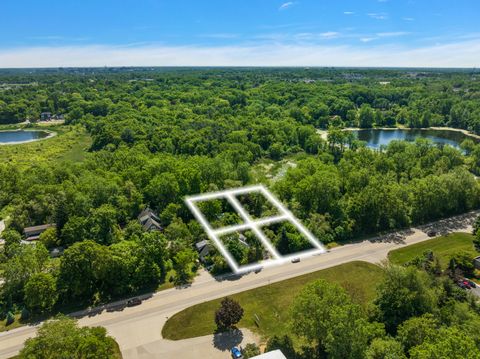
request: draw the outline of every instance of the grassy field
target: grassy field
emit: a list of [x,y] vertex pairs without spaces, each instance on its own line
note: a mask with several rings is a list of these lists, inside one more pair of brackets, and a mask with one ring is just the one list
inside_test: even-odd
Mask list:
[[55,132],[58,135],[44,140],[21,144],[0,146],[0,161],[5,163],[8,162],[15,163],[22,167],[28,167],[36,163],[48,163],[54,161],[65,160],[80,161],[84,158],[86,151],[91,143],[91,138],[82,127],[64,126],[55,126],[47,127],[44,126],[40,127],[31,127],[33,128],[44,129]]
[[[382,277],[382,270],[377,266],[364,262],[357,262],[348,263],[258,288],[236,294],[231,297],[239,302],[245,311],[244,316],[238,326],[248,328],[266,337],[289,333],[289,308],[295,295],[308,283],[321,278],[342,285],[352,297],[354,301],[364,306],[373,299],[376,285]],[[220,299],[202,303],[186,309],[171,317],[164,326],[162,333],[164,338],[175,340],[190,338],[215,333],[214,312],[219,307]],[[258,316],[260,320],[259,327],[255,324],[254,315]]]
[[474,236],[467,233],[453,233],[448,235],[439,237],[392,251],[388,254],[390,262],[397,264],[403,264],[422,254],[424,252],[431,249],[439,259],[443,268],[447,267],[450,256],[459,251],[466,251],[471,253],[473,259],[478,254],[475,250],[473,243]]

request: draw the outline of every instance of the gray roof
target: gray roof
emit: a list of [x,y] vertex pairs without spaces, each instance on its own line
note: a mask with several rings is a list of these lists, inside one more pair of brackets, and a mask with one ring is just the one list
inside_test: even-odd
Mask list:
[[203,240],[199,242],[198,242],[195,244],[198,251],[201,251],[204,247],[208,245],[208,244],[207,240]]
[[33,236],[34,235],[38,235],[43,232],[47,229],[56,226],[56,224],[43,224],[45,225],[41,225],[29,227],[24,228],[24,232],[27,237]]
[[148,218],[142,225],[144,230],[148,230],[147,231],[152,229],[152,227],[157,230],[163,230],[162,226],[156,221],[154,219],[150,218]]

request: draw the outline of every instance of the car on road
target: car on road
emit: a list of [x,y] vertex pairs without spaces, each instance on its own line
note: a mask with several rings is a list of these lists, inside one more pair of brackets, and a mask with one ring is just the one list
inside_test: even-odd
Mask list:
[[240,359],[244,357],[243,356],[240,349],[237,347],[233,347],[231,350],[232,358],[236,359]]
[[127,306],[130,307],[140,305],[142,303],[141,299],[137,298],[133,298],[127,301]]
[[438,234],[437,233],[435,230],[431,230],[427,232],[427,235],[430,237],[434,237]]
[[457,282],[457,284],[460,288],[465,289],[467,289],[467,287],[464,283],[464,282],[460,280],[460,281]]
[[294,258],[290,261],[293,263],[297,263],[300,262],[300,258],[298,257]]

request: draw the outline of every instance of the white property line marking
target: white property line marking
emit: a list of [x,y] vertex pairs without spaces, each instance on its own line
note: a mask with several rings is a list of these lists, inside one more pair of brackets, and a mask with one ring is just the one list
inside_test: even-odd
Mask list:
[[[228,263],[233,271],[238,274],[260,269],[263,267],[281,264],[296,257],[300,258],[317,254],[325,253],[326,249],[300,222],[293,214],[262,185],[257,185],[186,197],[185,202],[193,214],[204,228],[208,236],[213,242]],[[221,235],[246,230],[252,230],[273,258],[262,262],[240,266],[225,247],[220,238]],[[262,231],[262,227],[274,223],[282,222],[287,221],[294,225],[309,241],[313,245],[314,249],[291,254],[283,256],[279,253]],[[210,224],[196,204],[196,203],[215,199],[226,199],[238,213],[245,223],[229,226],[216,229],[212,229]],[[243,194],[255,193],[253,192],[259,192],[279,211],[280,215],[271,216],[253,220],[235,196]]]

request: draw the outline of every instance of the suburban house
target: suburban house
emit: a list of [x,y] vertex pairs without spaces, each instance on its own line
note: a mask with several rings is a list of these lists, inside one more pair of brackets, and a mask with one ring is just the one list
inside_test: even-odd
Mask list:
[[204,262],[205,261],[205,257],[210,253],[210,246],[207,240],[202,240],[202,241],[195,243],[196,247],[199,257],[200,261]]
[[164,229],[163,228],[160,224],[160,219],[151,209],[147,207],[137,216],[139,222],[142,226],[145,231],[161,231]]
[[25,240],[30,241],[38,240],[41,233],[42,233],[49,228],[56,227],[56,224],[43,224],[45,225],[41,225],[29,227],[25,227],[24,230]]

